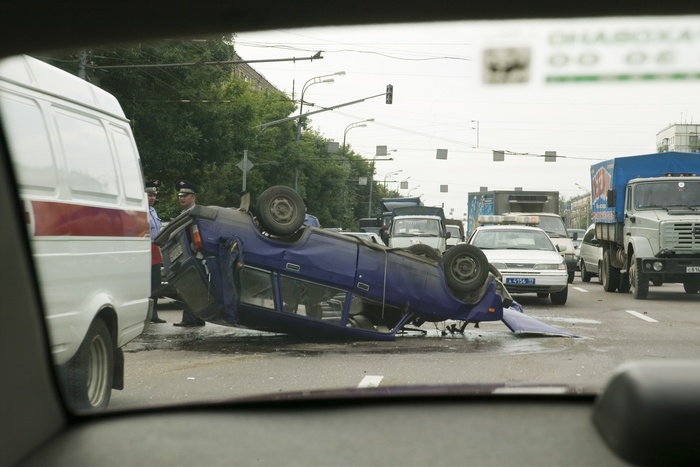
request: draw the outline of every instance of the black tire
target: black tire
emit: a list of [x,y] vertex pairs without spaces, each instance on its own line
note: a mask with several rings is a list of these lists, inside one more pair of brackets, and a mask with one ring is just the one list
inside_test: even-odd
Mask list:
[[305,206],[301,197],[298,193],[289,187],[281,186],[274,186],[264,191],[257,200],[255,212],[259,223],[263,230],[273,235],[282,236],[293,234],[303,225],[305,217]]
[[700,282],[698,281],[688,281],[683,283],[683,287],[685,292],[688,294],[697,294],[700,290]]
[[96,409],[106,408],[110,401],[114,371],[114,350],[111,335],[104,321],[98,318],[91,325],[77,353],[62,371],[62,381],[64,392],[64,396],[69,407],[75,410]]
[[585,263],[582,259],[580,262],[580,264],[581,278],[583,282],[590,282],[590,281],[593,276],[594,275],[590,273],[586,270]]
[[575,276],[575,271],[569,271],[568,274],[568,283],[573,283]]
[[663,279],[659,278],[652,278],[651,281],[652,285],[659,287],[663,285]]
[[564,289],[558,292],[550,294],[550,298],[553,305],[565,305],[568,297],[568,285]]
[[632,288],[633,297],[636,299],[647,299],[649,288],[649,280],[648,275],[641,271],[637,264],[636,255],[632,254],[629,270],[629,275]]
[[469,244],[458,244],[447,250],[443,256],[443,269],[447,285],[453,292],[457,293],[470,292],[476,290],[483,285],[487,279],[490,265],[484,253],[478,248]]
[[406,251],[418,256],[422,256],[435,261],[440,261],[441,257],[439,250],[424,244],[415,244],[406,248]]
[[621,293],[626,293],[630,292],[631,288],[631,283],[629,273],[620,273],[619,277],[618,290]]
[[615,292],[619,284],[619,277],[620,271],[612,266],[610,256],[612,252],[608,249],[603,252],[603,264],[601,270],[600,280],[606,292]]

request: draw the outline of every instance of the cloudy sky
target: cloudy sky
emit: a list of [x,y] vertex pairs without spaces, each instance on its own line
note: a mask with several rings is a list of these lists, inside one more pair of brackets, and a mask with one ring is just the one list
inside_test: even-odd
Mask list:
[[[376,179],[396,187],[404,179],[408,185],[401,195],[421,195],[426,205],[443,205],[452,218],[465,215],[467,194],[484,186],[491,190],[558,190],[564,198],[582,194],[589,185],[588,171],[592,164],[616,156],[655,153],[655,134],[674,123],[700,123],[700,29],[697,17],[668,18],[553,21],[450,23],[352,28],[335,27],[237,34],[236,49],[245,60],[301,59],[293,62],[256,63],[252,65],[278,88],[298,100],[303,87],[315,77],[334,78],[334,82],[306,85],[304,112],[313,111],[361,99],[366,101],[311,116],[311,126],[325,137],[342,144],[344,136],[352,150],[372,160],[379,146],[386,146],[393,160],[377,162]],[[386,105],[384,95],[387,83],[394,86],[393,104]],[[545,151],[557,151],[557,162],[544,162]],[[493,150],[505,151],[504,162],[493,162]],[[366,127],[352,128],[352,123],[374,118]],[[437,150],[447,150],[447,159],[436,159]],[[303,60],[321,51],[322,60]],[[326,76],[343,71],[345,76]],[[447,185],[447,193],[441,191],[441,185]]]

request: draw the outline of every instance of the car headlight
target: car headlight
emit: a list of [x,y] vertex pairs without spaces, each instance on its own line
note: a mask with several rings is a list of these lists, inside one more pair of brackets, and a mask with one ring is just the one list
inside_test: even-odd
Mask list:
[[566,264],[564,263],[560,263],[558,264],[536,264],[534,265],[534,269],[539,270],[553,270],[566,269]]

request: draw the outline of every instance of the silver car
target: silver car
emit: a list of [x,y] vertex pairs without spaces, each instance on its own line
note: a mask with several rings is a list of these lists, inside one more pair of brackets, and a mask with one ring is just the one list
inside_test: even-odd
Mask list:
[[602,266],[602,249],[597,238],[595,236],[595,227],[592,223],[588,228],[583,236],[580,248],[579,257],[579,268],[581,272],[581,277],[583,282],[590,282],[591,278],[595,276],[599,276],[600,269]]

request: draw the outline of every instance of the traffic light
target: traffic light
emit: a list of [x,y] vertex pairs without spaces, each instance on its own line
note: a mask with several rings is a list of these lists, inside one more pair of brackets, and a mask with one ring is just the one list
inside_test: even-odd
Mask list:
[[392,104],[393,100],[393,86],[390,84],[388,84],[386,88],[386,104]]

